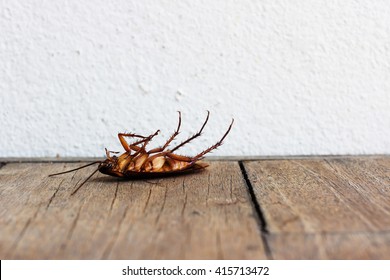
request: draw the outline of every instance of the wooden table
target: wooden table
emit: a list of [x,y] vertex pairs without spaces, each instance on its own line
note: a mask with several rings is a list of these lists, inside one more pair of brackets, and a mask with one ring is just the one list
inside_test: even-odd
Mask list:
[[329,157],[276,159],[268,158],[253,160],[212,160],[208,169],[202,172],[188,175],[147,181],[127,181],[98,174],[80,189],[74,196],[69,196],[76,185],[90,174],[94,167],[85,168],[76,172],[54,177],[46,175],[81,166],[80,162],[67,163],[61,162],[7,162],[0,165],[0,259],[390,259],[390,156],[369,156],[364,157]]

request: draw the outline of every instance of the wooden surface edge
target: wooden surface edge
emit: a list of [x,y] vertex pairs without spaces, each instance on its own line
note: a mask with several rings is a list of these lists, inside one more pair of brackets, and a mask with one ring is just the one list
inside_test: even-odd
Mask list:
[[[338,155],[274,155],[262,156],[258,155],[250,156],[206,156],[205,159],[207,161],[246,161],[269,160],[274,160],[315,159],[324,159],[343,158],[369,158],[386,157],[390,157],[390,154],[358,154],[354,155],[346,154],[340,154]],[[13,163],[15,162],[20,163],[27,162],[25,163],[34,162],[84,162],[102,160],[105,158],[101,157],[0,157],[0,163]]]

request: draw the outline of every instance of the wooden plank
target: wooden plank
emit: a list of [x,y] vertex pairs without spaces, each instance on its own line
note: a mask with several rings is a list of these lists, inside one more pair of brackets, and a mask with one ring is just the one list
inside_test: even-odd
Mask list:
[[[0,252],[2,258],[32,258],[36,252],[33,247],[36,246],[43,246],[39,249],[40,258],[48,258],[56,240],[62,238],[63,234],[56,235],[55,226],[51,225],[51,228],[45,228],[45,223],[50,221],[51,215],[45,216],[48,220],[43,223],[37,224],[36,221],[42,219],[54,198],[58,194],[61,189],[69,187],[63,177],[49,178],[46,176],[64,165],[64,164],[57,165],[57,168],[52,169],[50,164],[8,164],[0,170],[0,207],[1,211],[0,222],[1,233],[0,238]],[[64,220],[58,219],[53,224],[66,230],[66,225]],[[45,238],[45,232],[53,233],[50,239]],[[23,252],[24,248],[30,246],[30,250]],[[67,216],[71,215],[71,211],[66,209]],[[42,233],[42,241],[37,240]],[[47,244],[41,245],[43,240]]]
[[264,236],[272,257],[276,259],[390,259],[390,157],[342,157],[339,158],[279,160],[267,160],[244,163],[245,170],[266,222],[267,232]]
[[[39,209],[51,198],[49,192],[53,190],[47,183],[46,176],[43,175],[41,170],[42,164],[31,165],[25,164],[9,164],[0,169],[0,247],[1,257],[6,256],[10,256],[9,252],[13,251],[16,247],[19,241],[24,235],[31,222],[37,214]],[[48,190],[41,193],[41,198],[37,200],[37,196],[43,188]]]
[[272,256],[276,259],[331,259],[336,260],[359,259],[363,259],[375,260],[379,259],[388,260],[390,256],[390,232],[366,232],[344,233],[317,233],[311,234],[293,233],[271,234],[267,237],[270,248],[272,252]]
[[266,257],[248,192],[237,162],[212,162],[208,169],[201,173],[150,181],[125,181],[99,174],[82,187],[74,196],[69,196],[76,184],[91,173],[93,167],[80,170],[75,173],[50,178],[46,175],[82,165],[75,163],[10,163],[0,169],[0,259],[257,259]]
[[244,165],[266,220],[268,229],[271,233],[294,232],[312,233],[335,232],[368,231],[372,232],[390,230],[390,208],[389,171],[390,159],[387,157],[371,158],[339,158],[315,160],[311,159],[293,160],[282,160],[246,162]]

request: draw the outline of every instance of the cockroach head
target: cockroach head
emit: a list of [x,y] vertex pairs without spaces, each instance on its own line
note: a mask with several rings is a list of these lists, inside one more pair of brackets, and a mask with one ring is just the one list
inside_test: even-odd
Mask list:
[[110,156],[112,157],[108,158],[102,162],[100,163],[99,168],[98,168],[101,173],[107,174],[111,174],[113,169],[117,164],[118,158],[115,156]]

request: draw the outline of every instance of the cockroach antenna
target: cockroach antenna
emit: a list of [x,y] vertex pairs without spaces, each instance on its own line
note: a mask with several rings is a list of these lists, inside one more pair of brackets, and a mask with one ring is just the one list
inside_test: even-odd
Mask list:
[[[76,171],[95,164],[100,164],[103,162],[99,161],[95,161],[95,162],[90,163],[86,165],[73,169],[66,171],[53,174],[47,175],[50,177],[54,176],[68,173]],[[82,182],[71,194],[72,195],[73,195],[89,180],[99,169],[98,167],[92,174],[87,177],[87,179]]]
[[103,162],[101,161],[97,161],[93,162],[83,166],[70,170],[62,172],[51,174],[47,176],[50,177],[63,174],[73,172],[95,164],[99,163],[99,164]]
[[73,195],[89,180],[98,170],[99,172],[99,168],[97,169],[91,174],[86,178],[87,179],[83,181],[70,195],[72,196]]

